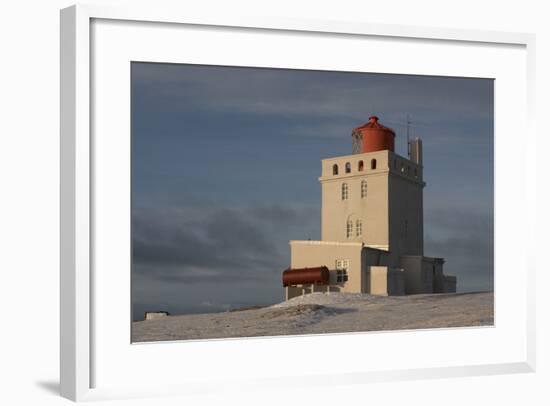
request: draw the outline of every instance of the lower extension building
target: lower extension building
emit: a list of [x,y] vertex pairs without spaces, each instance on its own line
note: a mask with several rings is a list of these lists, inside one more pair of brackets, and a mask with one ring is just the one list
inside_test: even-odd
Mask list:
[[444,258],[424,257],[423,224],[423,188],[422,141],[418,138],[409,142],[409,159],[394,153],[395,132],[379,123],[377,117],[372,116],[367,123],[354,129],[352,133],[352,154],[322,160],[321,184],[322,196],[321,241],[295,240],[290,241],[291,255],[289,268],[283,271],[283,283],[286,299],[314,292],[346,292],[391,295],[456,292],[456,277],[443,274]]

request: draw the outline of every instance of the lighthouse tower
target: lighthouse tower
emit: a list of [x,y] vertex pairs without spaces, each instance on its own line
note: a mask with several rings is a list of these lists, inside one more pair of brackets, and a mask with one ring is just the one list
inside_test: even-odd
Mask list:
[[381,295],[451,292],[456,292],[456,277],[443,274],[444,259],[424,256],[423,229],[423,190],[426,185],[423,179],[422,142],[418,138],[408,143],[409,157],[403,157],[395,153],[395,132],[379,122],[378,116],[371,116],[368,122],[352,130],[352,155],[322,159],[320,181],[322,198],[321,221],[321,241],[290,240],[291,252],[290,267],[282,272],[286,299],[313,292],[357,292]]
[[361,242],[368,246],[392,252],[392,256],[411,255],[423,255],[423,189],[425,185],[422,178],[422,145],[419,139],[411,141],[411,160],[394,153],[395,131],[381,124],[376,116],[372,116],[367,123],[354,129],[352,133],[352,155],[336,157],[322,160],[322,174],[319,179],[322,189],[322,241]]

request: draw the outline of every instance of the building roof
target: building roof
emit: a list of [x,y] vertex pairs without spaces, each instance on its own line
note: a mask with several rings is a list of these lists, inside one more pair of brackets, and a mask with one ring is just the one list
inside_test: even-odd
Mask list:
[[312,245],[321,245],[344,246],[349,246],[362,247],[365,245],[361,242],[348,242],[334,241],[312,240],[290,240],[289,243],[291,245],[295,244]]
[[364,129],[374,129],[385,130],[395,134],[395,131],[392,129],[383,125],[378,122],[379,118],[376,116],[370,116],[368,122],[364,124],[353,129],[352,134],[356,132],[357,131]]

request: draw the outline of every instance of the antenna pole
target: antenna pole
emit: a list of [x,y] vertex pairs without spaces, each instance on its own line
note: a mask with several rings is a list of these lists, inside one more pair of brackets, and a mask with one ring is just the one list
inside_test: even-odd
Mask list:
[[410,160],[411,156],[410,139],[410,124],[413,122],[411,122],[409,114],[407,114],[406,121],[407,125],[406,129],[407,137],[407,151],[408,157]]

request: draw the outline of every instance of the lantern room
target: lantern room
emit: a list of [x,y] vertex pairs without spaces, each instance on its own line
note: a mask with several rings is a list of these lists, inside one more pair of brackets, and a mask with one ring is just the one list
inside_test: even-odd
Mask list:
[[394,151],[394,145],[395,133],[392,129],[380,124],[377,116],[370,116],[368,122],[356,128],[352,131],[353,146],[352,150],[353,154],[365,153],[385,150]]

